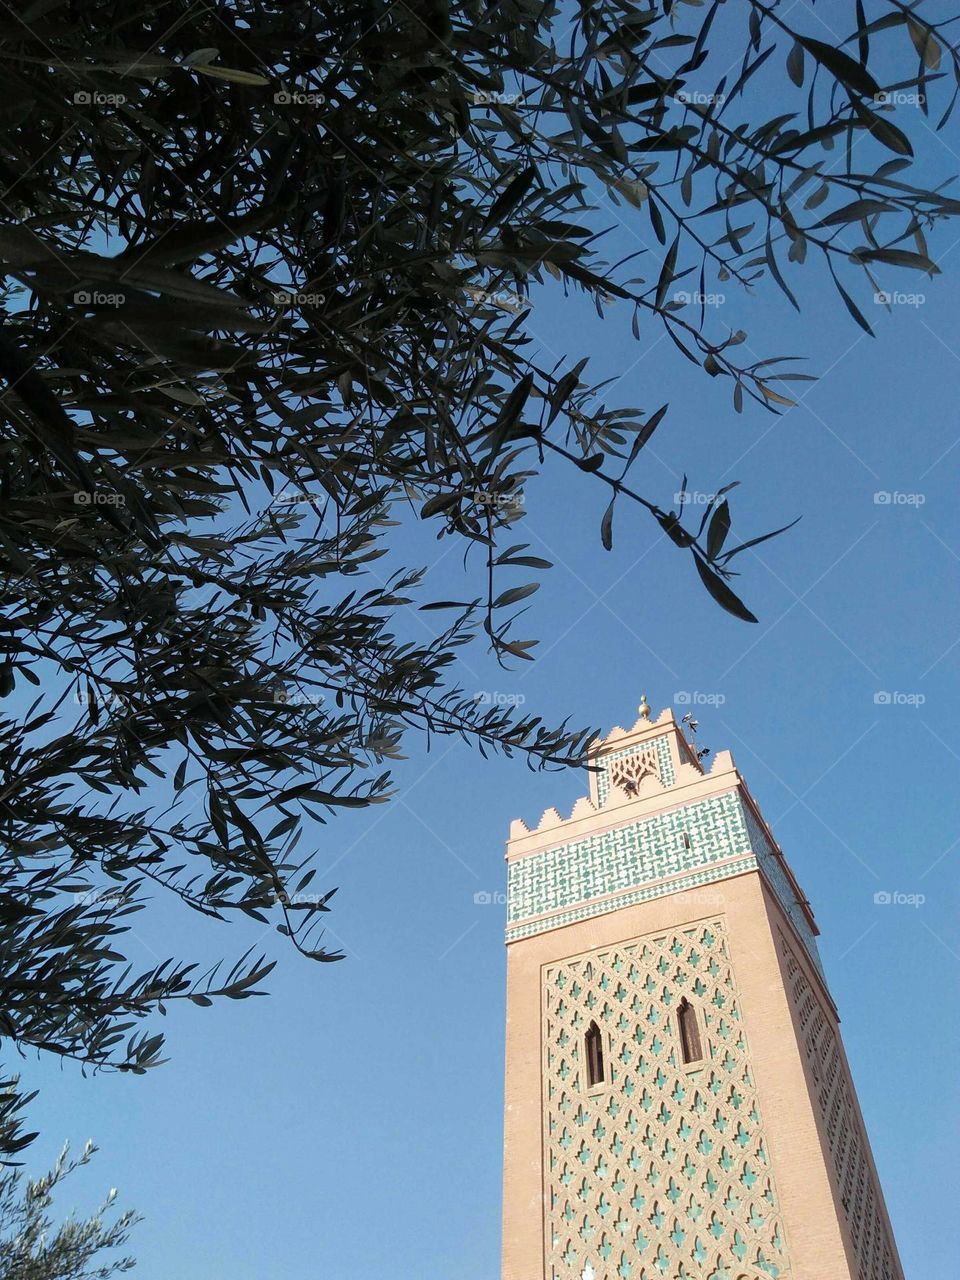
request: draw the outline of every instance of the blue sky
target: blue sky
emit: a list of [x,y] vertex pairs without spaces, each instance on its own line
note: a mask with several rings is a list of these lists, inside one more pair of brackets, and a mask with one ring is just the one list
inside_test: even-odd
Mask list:
[[[642,691],[657,710],[691,694],[704,746],[730,748],[810,899],[822,931],[821,949],[907,1274],[949,1273],[956,1248],[928,1224],[952,1217],[955,1192],[958,934],[956,661],[960,651],[960,505],[957,501],[960,225],[932,240],[942,277],[891,271],[883,286],[925,296],[887,311],[860,293],[878,338],[863,335],[812,265],[792,274],[805,310],[797,317],[765,280],[751,298],[727,289],[716,322],[744,328],[756,356],[804,353],[820,381],[801,385],[801,404],[777,419],[750,405],[737,417],[727,384],[696,373],[655,327],[633,340],[625,314],[599,321],[582,301],[545,300],[532,325],[544,350],[576,358],[589,351],[595,375],[622,379],[608,401],[671,409],[633,473],[643,494],[670,507],[684,471],[695,495],[735,479],[734,530],[748,537],[803,515],[792,532],[741,557],[740,591],[761,622],[752,628],[723,614],[699,586],[692,565],[642,512],[618,507],[612,553],[598,542],[606,494],[586,478],[554,467],[528,489],[517,539],[555,562],[519,633],[540,638],[538,662],[504,673],[478,647],[467,653],[460,674],[466,689],[525,698],[525,710],[609,729],[633,721]],[[531,774],[521,761],[483,760],[461,743],[438,740],[428,755],[411,738],[392,804],[315,828],[319,891],[339,884],[327,938],[348,952],[341,965],[316,966],[280,950],[269,999],[172,1012],[167,1021],[171,1063],[144,1078],[89,1077],[49,1060],[24,1062],[26,1080],[42,1089],[33,1114],[42,1131],[28,1162],[37,1171],[65,1140],[96,1139],[102,1152],[73,1185],[82,1207],[111,1185],[147,1218],[134,1237],[140,1280],[288,1280],[325,1276],[356,1280],[430,1276],[490,1280],[499,1270],[504,961],[503,845],[511,817],[534,819],[550,804],[567,811],[586,785],[575,773]],[[253,925],[210,926],[161,901],[138,921],[130,952],[145,965],[180,948],[214,958],[272,938]],[[462,579],[457,547],[419,540],[418,552],[434,560],[428,583],[438,598]],[[648,235],[646,215],[631,212],[616,236],[623,251]],[[930,172],[955,172],[960,158],[930,134]],[[919,905],[874,902],[882,891],[925,897]],[[429,613],[405,620],[412,629],[433,626]]]

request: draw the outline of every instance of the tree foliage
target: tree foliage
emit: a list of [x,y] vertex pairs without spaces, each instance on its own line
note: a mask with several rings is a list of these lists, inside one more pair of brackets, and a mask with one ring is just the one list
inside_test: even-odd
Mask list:
[[82,1221],[72,1215],[58,1226],[54,1224],[51,1211],[56,1194],[69,1174],[89,1163],[98,1148],[88,1141],[79,1157],[71,1159],[65,1145],[51,1171],[37,1180],[27,1177],[21,1169],[6,1170],[0,1177],[0,1280],[101,1280],[131,1269],[135,1264],[131,1257],[115,1253],[126,1245],[131,1227],[139,1220],[132,1210],[115,1214],[116,1191],[112,1189],[94,1215]]
[[[12,1043],[135,1072],[157,1063],[163,1047],[153,1016],[173,1001],[247,997],[260,989],[270,959],[247,955],[226,973],[174,958],[138,974],[128,964],[123,937],[148,888],[162,887],[205,916],[271,922],[307,956],[335,960],[318,935],[332,890],[312,891],[300,822],[384,801],[405,733],[451,734],[546,765],[580,761],[590,732],[468,698],[451,674],[461,646],[480,638],[505,662],[530,659],[535,642],[514,630],[546,564],[524,544],[516,495],[547,465],[575,467],[607,494],[599,539],[610,548],[617,502],[639,504],[694,568],[720,607],[754,621],[731,584],[740,554],[772,534],[732,539],[728,490],[720,491],[697,528],[635,486],[630,473],[667,411],[647,384],[641,408],[608,401],[581,358],[545,363],[530,333],[537,299],[580,294],[643,341],[660,325],[687,361],[729,385],[737,411],[750,399],[773,413],[789,405],[794,366],[784,358],[750,356],[742,329],[717,333],[703,306],[677,300],[679,282],[698,294],[770,281],[793,303],[802,264],[817,259],[855,322],[869,328],[856,292],[887,267],[936,272],[925,237],[960,204],[916,179],[912,143],[950,118],[960,78],[943,6],[895,1],[817,4],[546,3],[533,0],[317,5],[311,0],[34,0],[0,15],[3,326],[0,332],[0,548],[4,613],[0,691],[14,697],[0,723],[3,889],[0,899],[0,1034]],[[468,551],[462,600],[433,600],[419,569],[379,565],[406,510]],[[0,1148],[17,1151],[22,1098],[11,1086],[0,1121]],[[438,626],[426,642],[407,641],[398,622],[410,607]],[[638,251],[608,262],[617,222],[633,231]]]

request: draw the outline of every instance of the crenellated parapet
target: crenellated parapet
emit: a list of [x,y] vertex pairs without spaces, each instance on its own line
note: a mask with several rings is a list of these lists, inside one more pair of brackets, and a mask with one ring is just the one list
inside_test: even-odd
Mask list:
[[808,904],[728,751],[719,751],[706,770],[669,707],[652,720],[647,707],[630,730],[617,726],[604,738],[595,740],[588,750],[589,794],[578,799],[566,818],[554,807],[548,808],[534,827],[517,818],[512,822],[507,846],[508,878],[508,942],[670,893],[707,886],[727,877],[761,869],[815,963],[819,964],[815,941],[817,928]]

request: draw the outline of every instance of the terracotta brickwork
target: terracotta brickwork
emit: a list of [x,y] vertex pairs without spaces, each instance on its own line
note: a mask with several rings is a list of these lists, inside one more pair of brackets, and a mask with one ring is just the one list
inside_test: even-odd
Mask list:
[[[727,752],[705,773],[669,711],[594,744],[593,759],[611,765],[566,819],[550,809],[534,829],[515,821],[508,846],[508,948],[503,1280],[903,1280],[815,945],[816,925],[805,898]],[[679,1037],[679,1002],[686,1001],[684,1038]],[[595,1076],[599,1035],[603,1079]]]
[[835,1180],[858,1265],[857,1280],[903,1280],[851,1079],[833,1017],[807,979],[801,965],[786,939],[780,936],[780,947],[785,963],[788,988],[809,1069],[822,1128],[833,1163]]

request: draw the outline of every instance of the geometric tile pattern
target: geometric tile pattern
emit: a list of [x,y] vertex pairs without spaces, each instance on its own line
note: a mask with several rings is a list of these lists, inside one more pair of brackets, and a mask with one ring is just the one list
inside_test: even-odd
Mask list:
[[601,805],[605,804],[609,796],[611,767],[618,761],[625,760],[636,754],[645,754],[650,751],[655,751],[659,767],[659,777],[665,786],[673,786],[675,779],[674,767],[669,735],[664,735],[602,757],[602,771],[597,774],[597,782],[598,798]]
[[583,837],[576,841],[513,860],[508,866],[508,923],[565,908],[651,880],[701,868],[706,864],[752,851],[738,795],[732,791],[653,815],[647,819]]
[[[686,889],[703,886],[760,867],[818,969],[822,970],[815,936],[791,882],[760,825],[736,788],[716,796],[689,803],[509,861],[507,871],[507,942]],[[667,743],[666,736],[652,741]]]
[[[582,1280],[584,1273],[598,1280],[737,1280],[742,1276],[788,1280],[791,1272],[723,920],[711,918],[706,922],[632,940],[543,967],[543,1133],[548,1209],[544,1243],[549,1280]],[[675,1010],[683,997],[696,1009],[703,1057],[696,1063],[683,1065]],[[601,1029],[607,1081],[590,1089],[585,1076],[584,1038],[591,1021]]]
[[781,935],[780,942],[787,969],[788,986],[801,1032],[803,1046],[817,1089],[816,1099],[832,1158],[848,1226],[857,1256],[859,1280],[903,1280],[880,1209],[879,1194],[866,1154],[867,1144],[859,1119],[851,1080],[843,1062],[837,1037],[832,1024],[785,939]]
[[[589,902],[572,909],[553,914],[548,917],[514,925],[507,930],[506,940],[510,942],[552,929],[661,897],[667,890],[661,884],[644,888],[637,888],[598,902]],[[700,889],[699,901],[707,911],[722,906],[722,899],[716,891],[711,892],[708,886],[730,877],[757,869],[757,859],[751,854],[743,858],[727,862],[717,866],[709,866],[671,880],[669,884],[669,893]]]

